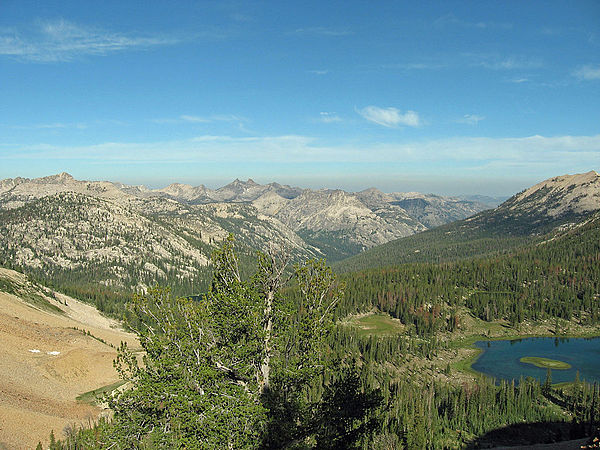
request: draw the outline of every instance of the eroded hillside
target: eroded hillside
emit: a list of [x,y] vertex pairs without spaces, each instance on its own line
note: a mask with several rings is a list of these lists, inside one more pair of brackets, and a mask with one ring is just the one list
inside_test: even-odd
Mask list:
[[52,429],[58,439],[63,436],[63,430],[84,424],[95,419],[103,412],[100,408],[77,400],[78,396],[90,391],[120,381],[112,363],[116,355],[116,348],[123,340],[134,348],[138,345],[135,337],[121,329],[118,323],[101,315],[96,309],[71,298],[33,283],[24,274],[0,268],[0,381],[0,448],[23,449],[35,448],[39,441],[47,444]]

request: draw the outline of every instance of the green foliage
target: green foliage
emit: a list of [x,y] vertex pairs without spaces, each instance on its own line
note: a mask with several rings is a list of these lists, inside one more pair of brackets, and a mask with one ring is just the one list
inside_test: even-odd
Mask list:
[[[128,308],[135,321],[130,324],[137,334],[144,351],[143,363],[122,343],[114,366],[130,387],[106,397],[115,416],[110,424],[101,423],[91,431],[78,433],[81,439],[95,432],[94,446],[102,447],[107,441],[119,448],[271,448],[318,445],[332,436],[350,446],[373,426],[366,418],[378,403],[377,393],[360,391],[357,376],[349,372],[326,388],[325,395],[311,398],[310,389],[328,372],[326,340],[333,328],[333,313],[342,291],[330,269],[321,261],[310,261],[293,269],[299,299],[296,303],[282,295],[281,288],[285,283],[285,257],[275,252],[259,256],[257,274],[247,281],[240,277],[238,260],[230,237],[213,255],[215,271],[211,288],[202,299],[175,297],[166,289],[156,287],[143,294],[135,295]],[[344,402],[346,410],[332,415],[332,408],[338,408]]]
[[326,387],[321,402],[318,403],[312,425],[314,431],[317,449],[350,449],[357,445],[360,437],[366,435],[378,427],[377,419],[373,414],[376,408],[380,405],[382,398],[380,391],[368,388],[363,392],[359,377],[355,371],[346,368],[339,374],[339,378]]
[[364,245],[351,240],[348,235],[348,231],[329,231],[321,230],[317,231],[307,230],[301,230],[296,233],[308,244],[314,246],[322,251],[328,261],[339,261],[354,255],[358,254],[365,249]]
[[[214,255],[215,274],[210,291],[198,300],[174,298],[161,289],[135,299],[130,309],[147,352],[145,366],[138,366],[135,356],[122,349],[118,367],[134,387],[114,399],[115,417],[111,425],[100,423],[96,429],[96,442],[124,442],[123,447],[181,446],[196,447],[328,448],[457,448],[478,443],[478,437],[510,425],[540,422],[574,428],[593,425],[599,416],[599,389],[582,382],[560,389],[530,379],[496,384],[486,379],[460,386],[437,382],[417,368],[403,373],[398,369],[434,357],[443,345],[436,336],[440,332],[452,332],[461,328],[459,312],[466,310],[487,321],[501,320],[516,324],[524,320],[576,320],[583,324],[599,323],[598,298],[600,290],[600,220],[596,220],[509,253],[440,263],[416,263],[385,269],[375,269],[344,276],[345,296],[341,298],[341,285],[323,263],[313,261],[293,269],[294,282],[288,285],[284,259],[273,254],[260,255],[257,260],[258,269],[252,278],[242,278],[231,240]],[[364,333],[352,326],[332,325],[352,314],[374,311],[386,312],[401,322],[406,333]],[[456,371],[446,363],[446,376]],[[563,423],[570,420],[564,408],[576,419],[573,423]],[[131,429],[137,430],[137,436],[125,436]],[[236,427],[228,428],[235,413]],[[220,412],[210,417],[212,407]],[[383,406],[377,409],[379,395]]]
[[392,241],[336,263],[334,267],[337,273],[393,266],[408,263],[442,263],[480,256],[500,255],[512,250],[541,241],[540,237],[565,224],[581,222],[585,219],[586,215],[569,214],[558,217],[548,216],[544,212],[532,211],[522,213],[518,210],[511,210],[512,202],[508,201],[496,209],[482,212],[470,218],[454,222],[410,236]]
[[134,386],[109,400],[110,406],[115,411],[112,434],[115,439],[126,447],[137,447],[140,442],[149,447],[157,445],[173,448],[195,447],[222,448],[248,448],[258,438],[265,413],[257,398],[258,380],[253,376],[255,367],[260,363],[261,353],[256,336],[250,331],[258,318],[248,306],[247,290],[237,284],[226,294],[214,289],[206,301],[198,302],[185,298],[173,298],[167,290],[157,288],[144,295],[137,295],[131,305],[133,314],[143,325],[136,330],[145,353],[143,368],[138,365],[135,356],[121,347],[115,366],[123,378]]
[[460,325],[455,308],[466,307],[476,316],[487,321],[503,319],[514,325],[526,320],[562,319],[567,320],[575,319],[584,324],[595,324],[600,322],[600,311],[597,299],[600,292],[600,219],[596,219],[582,226],[550,238],[545,242],[522,248],[509,254],[485,258],[475,258],[439,264],[410,264],[382,269],[376,269],[350,274],[343,277],[347,284],[346,295],[336,312],[338,318],[375,309],[388,313],[410,327],[408,331],[423,336],[431,336],[440,331],[453,331]]
[[521,358],[520,357],[520,362],[534,365],[534,366],[542,368],[546,368],[550,371],[551,369],[562,370],[566,370],[571,368],[571,365],[565,362],[551,359],[543,357],[526,356]]

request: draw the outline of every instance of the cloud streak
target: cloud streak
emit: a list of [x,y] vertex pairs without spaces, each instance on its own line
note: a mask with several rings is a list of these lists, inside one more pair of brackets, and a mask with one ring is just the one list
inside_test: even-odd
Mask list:
[[342,118],[341,118],[334,112],[320,112],[320,115],[318,121],[324,123],[328,124],[329,123],[335,123],[342,122]]
[[486,69],[502,71],[539,69],[543,67],[544,63],[540,58],[521,55],[516,55],[502,56],[495,54],[465,53],[461,55],[468,61],[472,67],[481,67]]
[[404,126],[417,127],[423,124],[417,112],[409,110],[402,114],[397,108],[391,107],[383,108],[371,105],[357,110],[357,113],[367,120],[382,126],[390,128],[395,128],[399,126]]
[[585,65],[577,68],[572,74],[579,79],[588,81],[593,80],[600,80],[600,65]]
[[166,124],[189,123],[203,123],[226,122],[247,122],[247,119],[243,117],[231,114],[217,114],[215,115],[207,116],[185,115],[181,115],[177,118],[166,118],[152,119],[152,122],[159,124]]
[[509,23],[487,22],[483,21],[473,22],[464,20],[457,17],[453,14],[447,14],[440,17],[433,22],[433,26],[437,28],[443,28],[453,26],[476,29],[484,30],[489,29],[503,29],[505,30],[512,29],[513,25]]
[[173,45],[179,43],[181,39],[171,36],[147,35],[138,35],[113,32],[96,27],[83,26],[62,19],[51,21],[38,21],[25,33],[13,28],[0,30],[0,55],[13,57],[23,61],[39,63],[62,62],[68,62],[87,55],[104,56],[112,53],[133,50],[145,50],[153,47]]
[[334,163],[339,164],[384,164],[387,168],[399,164],[415,164],[419,166],[454,168],[466,167],[486,170],[491,167],[498,171],[510,172],[539,173],[540,167],[549,168],[554,172],[598,170],[600,158],[600,135],[588,136],[536,136],[505,138],[468,137],[419,141],[394,144],[336,146],[324,145],[314,138],[308,136],[294,135],[241,137],[210,135],[201,135],[190,139],[142,143],[109,142],[90,146],[57,146],[44,144],[32,146],[7,147],[0,154],[0,159],[10,165],[10,160],[64,161],[75,160],[103,163],[108,162],[128,164],[160,163],[179,164],[229,163],[234,160],[239,164],[308,164]]
[[475,126],[481,121],[485,119],[485,117],[474,114],[466,114],[461,118],[456,120],[457,123],[461,123],[469,125]]

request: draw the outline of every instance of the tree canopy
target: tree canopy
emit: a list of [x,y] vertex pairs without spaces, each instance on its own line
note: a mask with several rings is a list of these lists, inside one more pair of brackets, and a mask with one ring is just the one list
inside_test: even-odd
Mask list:
[[[259,255],[257,271],[251,279],[243,280],[240,275],[232,237],[213,254],[214,274],[211,289],[200,299],[172,296],[167,288],[156,287],[134,297],[129,306],[144,354],[135,354],[122,343],[114,365],[128,387],[107,399],[114,414],[112,421],[104,424],[95,444],[111,441],[122,448],[306,448],[327,442],[351,447],[370,426],[366,416],[378,406],[380,399],[377,391],[361,392],[357,376],[350,367],[340,370],[327,354],[326,339],[333,326],[333,312],[343,292],[343,287],[323,261],[310,260],[290,269],[284,252],[275,250]],[[323,395],[310,397],[310,384],[320,384],[325,371],[339,372]],[[284,295],[283,289],[291,285],[296,295]],[[348,405],[333,412],[332,407],[342,401]]]

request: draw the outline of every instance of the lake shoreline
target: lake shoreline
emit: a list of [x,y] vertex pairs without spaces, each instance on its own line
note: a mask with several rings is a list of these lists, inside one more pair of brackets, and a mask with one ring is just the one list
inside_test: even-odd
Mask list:
[[[492,337],[484,336],[471,336],[463,341],[460,346],[454,348],[465,348],[476,351],[468,357],[455,361],[452,365],[453,368],[464,373],[470,374],[476,378],[485,377],[493,379],[497,381],[504,379],[512,379],[506,377],[492,375],[473,367],[487,350],[477,345],[478,342],[482,344],[501,341],[506,342],[523,341],[533,339],[571,340],[578,339],[588,340],[600,338],[600,333],[594,332],[592,333],[571,333],[563,335],[534,334],[507,336],[496,336]],[[571,383],[571,381],[557,381],[552,385],[566,385]],[[575,370],[579,371],[578,367],[566,369],[558,370],[558,372]],[[511,378],[516,380],[521,376],[527,377],[532,375],[526,375],[522,374]],[[522,365],[528,365],[530,363],[519,361]],[[532,377],[541,379],[540,375]],[[537,369],[547,369],[543,368],[538,366]],[[531,357],[531,355],[523,355],[526,357]],[[522,371],[527,373],[527,370]]]

